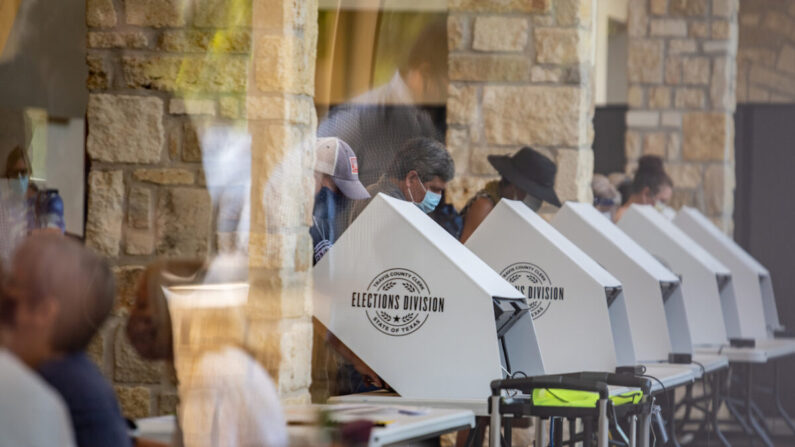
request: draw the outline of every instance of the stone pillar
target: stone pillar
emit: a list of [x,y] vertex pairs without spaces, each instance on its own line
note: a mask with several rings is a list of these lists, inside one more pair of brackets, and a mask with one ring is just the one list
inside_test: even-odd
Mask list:
[[634,172],[638,157],[647,154],[659,155],[664,159],[675,186],[672,207],[686,205],[698,207],[725,231],[730,232],[732,228],[734,178],[734,122],[737,37],[737,0],[630,0],[629,5],[628,95],[629,109],[627,116],[626,150],[628,174]]
[[739,38],[737,64],[738,68],[737,81],[737,103],[795,103],[795,31],[795,0],[756,0],[740,2],[739,15]]
[[312,209],[314,197],[314,146],[317,122],[313,99],[318,26],[317,21],[317,0],[254,0],[253,17],[253,67],[246,106],[252,138],[251,224],[249,242],[249,278],[252,289],[249,299],[247,343],[278,382],[279,390],[285,400],[294,403],[310,403],[312,325],[311,320],[311,291],[312,241],[307,230],[312,223]]
[[[311,183],[316,119],[312,102],[317,24],[316,1],[266,0],[91,0],[87,2],[89,89],[87,153],[89,160],[86,244],[111,259],[119,286],[119,299],[113,316],[92,345],[91,354],[114,384],[127,417],[138,417],[174,412],[175,390],[164,377],[164,368],[139,359],[124,337],[123,326],[143,267],[157,257],[206,257],[233,247],[249,256],[251,289],[248,308],[212,322],[202,334],[217,340],[218,334],[245,345],[272,375],[286,401],[308,401],[311,342],[308,269],[311,265],[311,240],[308,235],[313,196]],[[252,134],[251,157],[240,162],[251,166],[250,213],[232,217],[250,219],[246,245],[234,247],[224,221],[229,217],[215,209],[206,186],[202,148],[203,130],[210,126],[223,126]]]
[[592,195],[590,184],[593,168],[592,137],[593,97],[592,14],[595,7],[594,0],[518,0],[487,2],[468,0],[449,0],[448,32],[450,84],[447,105],[447,145],[456,163],[456,179],[448,190],[451,198],[458,208],[489,180],[498,176],[485,157],[490,154],[509,154],[528,144],[558,163],[558,173],[555,187],[561,200],[591,201]]

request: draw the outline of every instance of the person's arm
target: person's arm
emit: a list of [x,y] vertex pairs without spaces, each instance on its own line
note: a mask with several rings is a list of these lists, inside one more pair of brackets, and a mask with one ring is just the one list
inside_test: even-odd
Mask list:
[[320,321],[312,317],[314,328],[319,334],[325,334],[325,338],[330,346],[332,346],[339,354],[353,365],[356,371],[360,373],[368,384],[381,388],[386,386],[385,382],[367,365],[352,351],[325,327]]
[[461,235],[460,240],[464,244],[494,207],[490,199],[483,197],[479,197],[471,204],[464,217],[464,224]]
[[625,205],[618,208],[615,212],[613,216],[613,222],[617,224],[623,215],[626,210],[627,210],[629,205],[625,203]]

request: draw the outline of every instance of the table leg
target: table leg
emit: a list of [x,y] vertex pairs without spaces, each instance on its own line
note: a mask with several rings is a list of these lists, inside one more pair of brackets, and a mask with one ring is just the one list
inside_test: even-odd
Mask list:
[[709,415],[711,422],[712,429],[718,438],[721,444],[725,447],[731,447],[731,445],[723,433],[720,427],[718,416],[722,403],[721,395],[722,395],[723,384],[725,380],[722,373],[716,372],[713,378],[714,383],[713,386],[713,402],[711,414]]
[[[747,420],[752,429],[767,447],[775,447],[765,430],[758,422],[754,415],[753,390],[753,366],[750,362],[747,367],[747,374],[746,378],[747,382],[746,386],[745,407]],[[753,438],[750,439],[751,445],[753,447]]]
[[774,365],[774,391],[776,407],[779,414],[792,433],[795,434],[795,423],[785,409],[782,402],[780,398],[780,362],[776,361]]
[[669,435],[670,439],[669,442],[671,446],[676,447],[681,447],[678,441],[676,432],[675,415],[675,389],[668,390],[668,419]]

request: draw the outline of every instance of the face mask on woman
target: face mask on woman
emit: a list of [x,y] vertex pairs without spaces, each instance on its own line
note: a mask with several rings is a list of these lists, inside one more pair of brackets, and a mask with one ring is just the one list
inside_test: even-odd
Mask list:
[[26,195],[29,185],[29,177],[21,175],[17,178],[9,180],[9,186],[13,189],[15,193],[22,195]]

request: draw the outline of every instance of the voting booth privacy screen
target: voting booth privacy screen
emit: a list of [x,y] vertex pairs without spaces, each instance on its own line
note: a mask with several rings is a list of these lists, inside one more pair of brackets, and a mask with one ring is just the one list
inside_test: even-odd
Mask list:
[[734,241],[722,232],[695,208],[683,207],[674,220],[675,225],[703,246],[708,251],[719,258],[731,270],[739,324],[738,332],[729,336],[742,338],[767,339],[780,327],[769,271],[751,256]]
[[[692,353],[692,346],[686,320],[677,316],[684,315],[684,305],[678,278],[589,203],[567,202],[557,213],[552,221],[552,225],[621,281],[629,319],[629,327],[634,355],[638,362],[666,361],[670,352]],[[670,338],[663,335],[669,334]]]
[[[614,371],[617,362],[608,312],[608,300],[615,300],[620,293],[620,283],[563,236],[548,223],[521,202],[502,198],[465,244],[527,298],[541,350],[544,366],[544,373],[551,374],[581,371]],[[634,364],[634,359],[626,358],[621,363]]]
[[495,319],[495,302],[504,306],[497,314],[503,333],[510,341],[509,351],[519,345],[521,353],[511,360],[511,369],[532,376],[544,371],[530,318],[511,318],[516,304],[524,304],[523,296],[482,261],[413,204],[378,194],[314,268],[314,316],[404,398],[479,399],[488,397],[490,381],[505,377]]
[[730,270],[650,205],[632,205],[624,214],[617,226],[681,278],[684,301],[685,315],[694,345],[724,345],[728,339],[727,326],[736,327],[738,323]]

